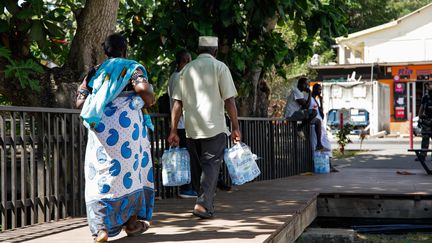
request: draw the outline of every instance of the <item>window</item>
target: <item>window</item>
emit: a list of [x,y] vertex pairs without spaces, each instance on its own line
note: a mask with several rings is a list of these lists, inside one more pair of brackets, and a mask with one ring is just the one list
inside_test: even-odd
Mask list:
[[345,51],[345,61],[346,63],[350,63],[351,52],[350,49],[349,49],[346,47],[344,47]]

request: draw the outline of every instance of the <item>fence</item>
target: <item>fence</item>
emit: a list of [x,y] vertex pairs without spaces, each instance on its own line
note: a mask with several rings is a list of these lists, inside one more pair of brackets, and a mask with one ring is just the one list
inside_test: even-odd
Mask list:
[[[64,109],[18,107],[2,106],[0,111],[0,225],[2,230],[11,229],[28,225],[66,218],[85,215],[84,188],[84,159],[87,130],[82,126],[78,110]],[[252,150],[260,158],[257,162],[262,172],[256,180],[267,180],[285,177],[312,170],[313,165],[309,140],[301,140],[296,137],[297,130],[296,121],[290,121],[279,119],[253,118],[239,118],[243,141],[250,146]],[[151,148],[154,165],[156,198],[161,199],[177,196],[177,187],[162,187],[160,159],[167,144],[166,139],[168,135],[168,114],[153,114],[152,118],[155,126],[155,132],[150,133]],[[225,168],[222,173],[225,180],[230,180]],[[309,134],[309,129],[305,127],[305,133]]]

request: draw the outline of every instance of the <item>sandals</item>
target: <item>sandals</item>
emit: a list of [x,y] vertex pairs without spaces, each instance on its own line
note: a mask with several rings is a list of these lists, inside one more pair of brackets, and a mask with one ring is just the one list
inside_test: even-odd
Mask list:
[[[125,233],[126,231],[127,236],[137,236],[148,230],[150,227],[150,223],[147,221],[141,220],[137,220],[134,224],[139,223],[139,226],[137,227],[133,230],[128,230],[128,228],[126,227],[124,227]],[[94,239],[94,243],[103,243],[108,241],[108,235],[107,231],[103,230],[98,231],[96,238],[95,236]]]
[[124,229],[128,237],[131,237],[140,235],[146,231],[150,228],[150,223],[147,221],[142,220],[138,220],[134,223],[139,223],[140,226],[134,229],[135,230],[130,230],[126,227],[124,227]]
[[104,230],[100,230],[97,235],[94,239],[94,243],[98,243],[107,242],[108,240],[108,233]]
[[214,213],[211,213],[207,211],[203,212],[199,211],[194,209],[193,211],[193,215],[198,217],[202,219],[210,219],[214,217]]

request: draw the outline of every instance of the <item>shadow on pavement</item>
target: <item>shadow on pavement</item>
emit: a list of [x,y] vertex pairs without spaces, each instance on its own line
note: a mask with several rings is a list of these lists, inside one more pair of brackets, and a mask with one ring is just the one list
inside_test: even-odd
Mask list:
[[[422,168],[419,162],[415,161],[416,156],[414,154],[406,154],[408,153],[400,154],[386,154],[382,151],[371,151],[367,153],[358,154],[354,156],[347,158],[335,160],[332,160],[332,164],[340,168],[355,168],[392,169],[422,169]],[[427,162],[431,165],[430,156]]]

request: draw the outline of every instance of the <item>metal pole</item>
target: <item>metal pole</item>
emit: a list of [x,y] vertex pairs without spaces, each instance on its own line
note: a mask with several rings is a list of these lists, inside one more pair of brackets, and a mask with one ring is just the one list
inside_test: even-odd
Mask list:
[[409,114],[409,121],[410,137],[410,149],[413,149],[413,116],[411,111]]
[[344,126],[343,121],[343,114],[344,113],[340,112],[340,130],[342,130]]

